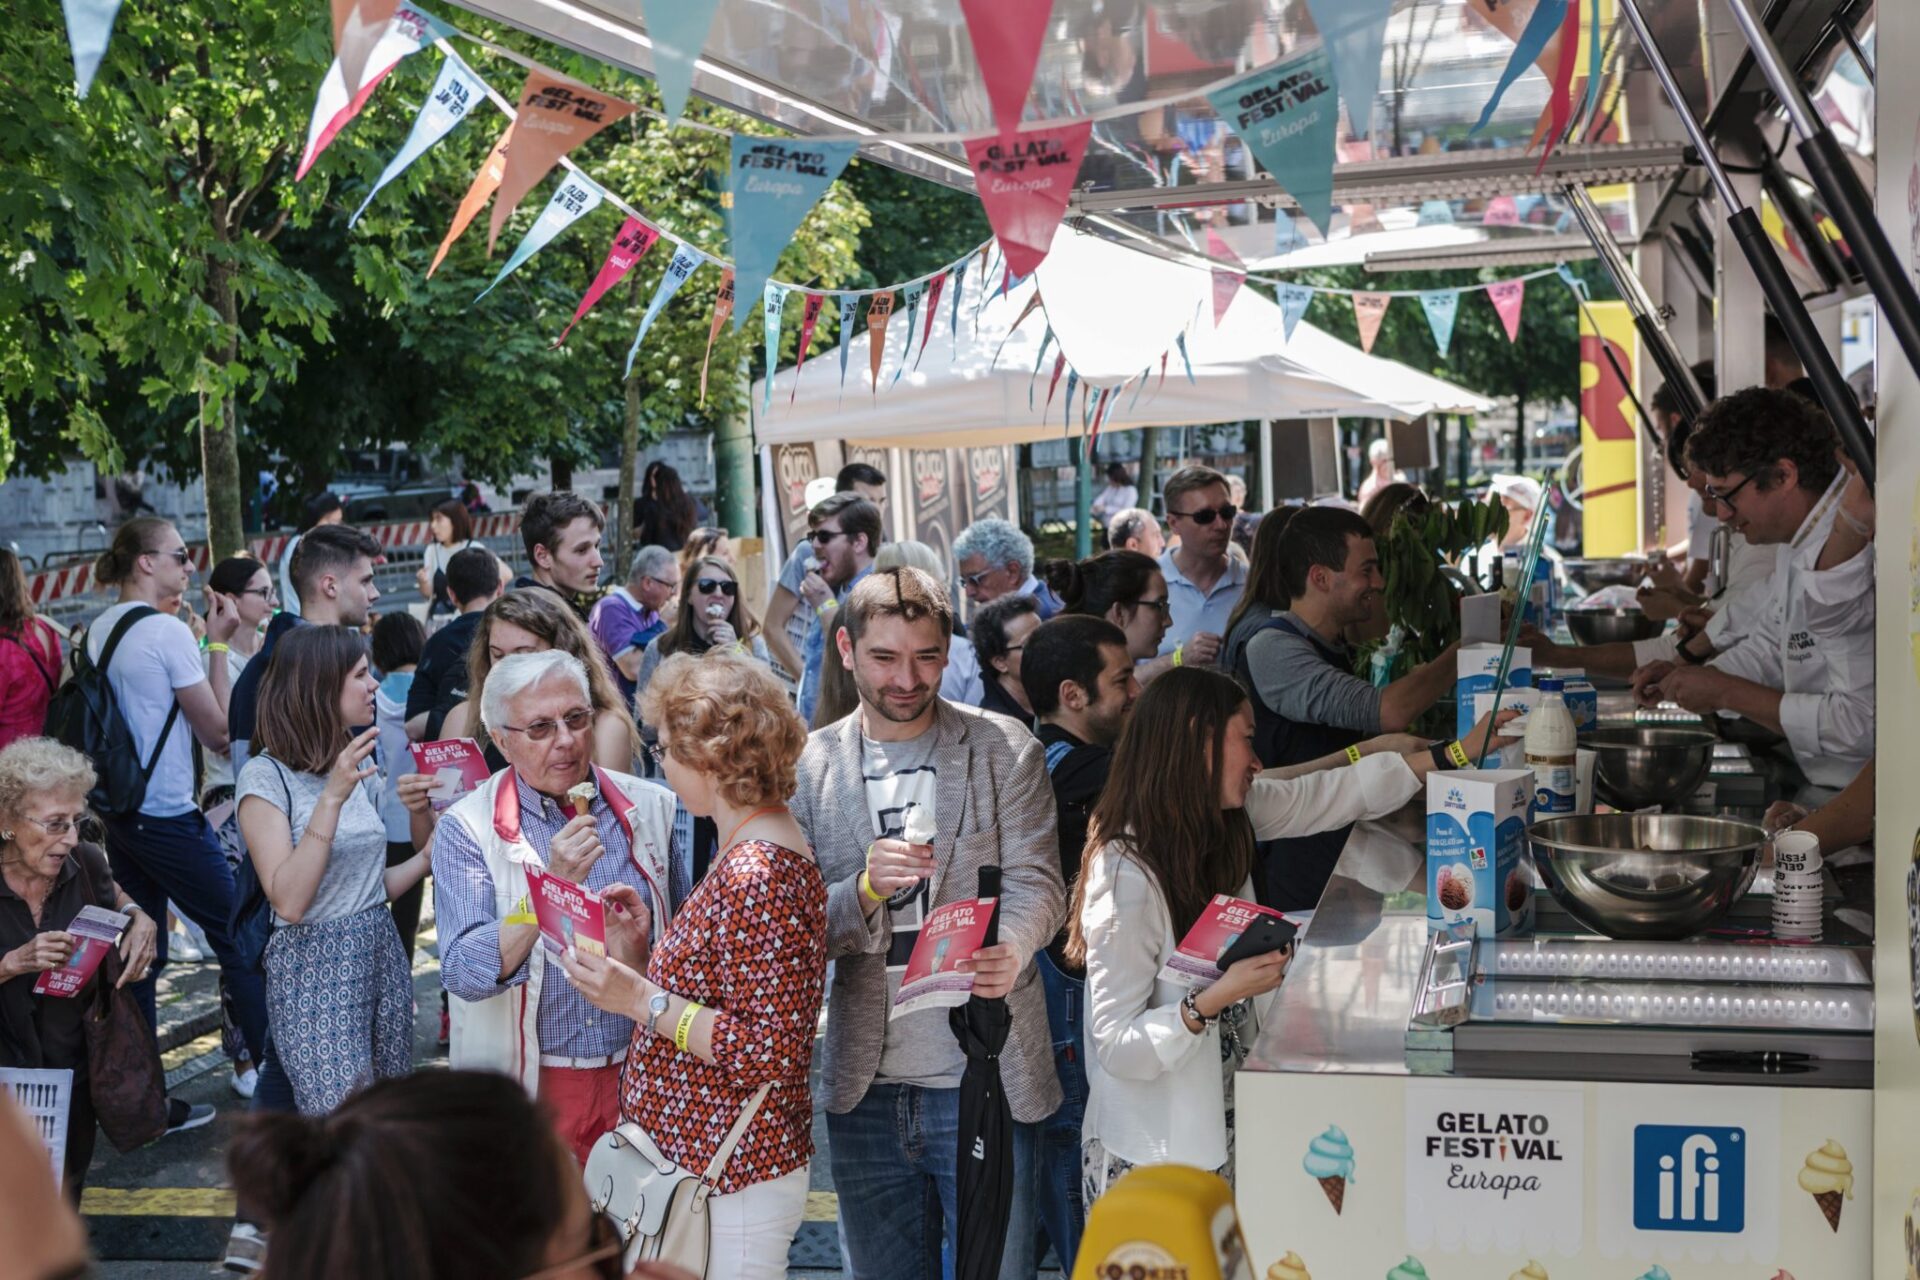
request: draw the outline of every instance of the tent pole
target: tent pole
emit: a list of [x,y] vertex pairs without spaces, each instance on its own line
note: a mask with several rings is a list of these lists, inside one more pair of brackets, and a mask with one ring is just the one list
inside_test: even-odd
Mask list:
[[1090,448],[1084,434],[1070,442],[1076,467],[1075,506],[1075,558],[1082,561],[1092,555],[1091,523],[1092,479]]

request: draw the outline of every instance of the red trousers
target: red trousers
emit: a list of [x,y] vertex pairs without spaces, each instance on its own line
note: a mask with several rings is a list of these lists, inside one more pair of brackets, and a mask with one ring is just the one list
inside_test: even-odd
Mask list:
[[581,1070],[541,1065],[538,1086],[539,1099],[547,1110],[561,1139],[583,1166],[594,1144],[619,1123],[619,1082],[623,1064]]

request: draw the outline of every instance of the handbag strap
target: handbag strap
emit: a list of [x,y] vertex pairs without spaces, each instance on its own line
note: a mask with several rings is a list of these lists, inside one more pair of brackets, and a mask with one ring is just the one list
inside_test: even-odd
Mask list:
[[701,1180],[701,1185],[696,1194],[696,1199],[701,1202],[711,1195],[715,1185],[725,1169],[735,1149],[770,1092],[774,1082],[769,1081],[762,1084],[752,1097],[742,1108],[734,1124],[716,1151]]

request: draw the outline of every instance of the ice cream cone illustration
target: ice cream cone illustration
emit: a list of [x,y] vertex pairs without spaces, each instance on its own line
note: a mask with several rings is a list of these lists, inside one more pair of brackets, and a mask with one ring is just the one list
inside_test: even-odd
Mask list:
[[1428,1280],[1428,1274],[1420,1260],[1409,1254],[1404,1261],[1386,1272],[1386,1280]]
[[1313,1280],[1301,1258],[1292,1251],[1288,1251],[1282,1259],[1270,1265],[1266,1273],[1266,1280]]
[[1508,1280],[1550,1280],[1548,1273],[1542,1264],[1538,1260],[1529,1259],[1525,1267],[1518,1270],[1511,1274]]
[[1853,1166],[1844,1149],[1837,1141],[1829,1139],[1823,1146],[1807,1156],[1797,1179],[1799,1186],[1812,1196],[1834,1232],[1838,1231],[1843,1209],[1843,1199],[1853,1199]]
[[1304,1170],[1318,1180],[1329,1202],[1338,1215],[1342,1212],[1346,1184],[1354,1175],[1354,1151],[1344,1132],[1337,1126],[1329,1126],[1324,1133],[1312,1140],[1303,1162]]
[[1665,1268],[1655,1263],[1637,1280],[1673,1280]]

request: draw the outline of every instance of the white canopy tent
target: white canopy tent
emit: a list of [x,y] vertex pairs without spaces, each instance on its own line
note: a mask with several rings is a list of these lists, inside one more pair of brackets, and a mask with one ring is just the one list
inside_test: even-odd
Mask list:
[[[844,391],[840,347],[816,351],[797,375],[789,368],[774,375],[773,408],[756,423],[761,446],[838,439],[918,449],[1028,443],[1079,430],[1082,401],[1065,412],[1066,376],[1046,409],[1055,357],[1063,351],[1082,380],[1079,394],[1149,373],[1111,398],[1101,431],[1205,424],[1255,418],[1371,417],[1405,421],[1433,412],[1484,412],[1492,407],[1483,397],[1393,361],[1372,357],[1302,321],[1287,340],[1280,308],[1253,290],[1242,289],[1217,327],[1211,317],[1212,280],[1208,272],[1063,228],[1035,277],[981,304],[979,271],[970,271],[960,305],[958,338],[952,333],[950,293],[931,316],[923,302],[910,355],[904,299],[887,326],[877,395],[869,379],[870,335],[863,329],[847,347]],[[1037,288],[1045,304],[1009,334]],[[1190,381],[1174,341],[1184,331],[1193,373]],[[753,407],[763,404],[765,381],[755,383]],[[1042,358],[1041,346],[1050,325],[1055,339]]]

